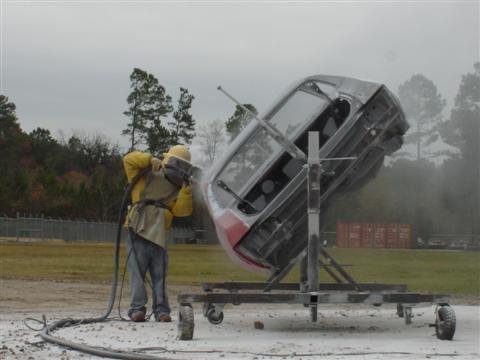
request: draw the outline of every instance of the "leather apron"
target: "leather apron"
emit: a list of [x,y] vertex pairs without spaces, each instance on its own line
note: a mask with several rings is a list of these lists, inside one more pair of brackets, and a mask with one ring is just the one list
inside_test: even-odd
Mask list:
[[164,248],[166,248],[168,232],[165,225],[165,211],[170,211],[166,204],[174,200],[177,196],[180,188],[169,181],[165,176],[163,168],[158,171],[149,173],[146,178],[145,187],[140,196],[140,200],[131,207],[128,218],[128,227],[142,237]]

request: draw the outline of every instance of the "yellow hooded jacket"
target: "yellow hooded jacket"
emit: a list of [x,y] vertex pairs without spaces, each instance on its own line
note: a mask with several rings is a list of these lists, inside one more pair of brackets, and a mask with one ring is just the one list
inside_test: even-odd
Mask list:
[[[150,233],[155,232],[159,234],[163,234],[171,228],[173,217],[183,217],[191,215],[192,211],[192,195],[190,186],[184,184],[179,190],[177,195],[171,200],[165,203],[167,209],[157,209],[159,214],[163,213],[164,219],[160,222],[164,224],[165,229],[143,229],[145,233]],[[134,151],[126,155],[123,160],[124,168],[127,178],[129,182],[143,169],[150,166],[152,155],[148,153],[138,151]],[[141,198],[146,185],[145,176],[136,183],[131,192],[132,204],[136,204]],[[159,239],[157,235],[156,239],[147,237],[147,239],[161,246],[166,246],[166,238]],[[127,218],[127,224],[135,209],[133,206]],[[158,223],[153,223],[148,226],[159,226]]]

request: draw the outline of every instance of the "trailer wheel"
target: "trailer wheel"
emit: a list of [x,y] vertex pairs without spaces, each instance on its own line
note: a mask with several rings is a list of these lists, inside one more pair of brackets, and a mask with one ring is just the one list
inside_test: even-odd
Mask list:
[[224,316],[223,311],[217,314],[214,307],[211,307],[207,312],[207,318],[210,323],[216,325],[221,324],[224,318]]
[[194,324],[194,315],[192,306],[189,304],[187,305],[182,305],[179,307],[178,318],[178,338],[181,340],[190,340],[193,338]]
[[207,317],[208,311],[213,308],[215,307],[212,304],[208,303],[204,303],[203,306],[203,316],[206,317]]
[[456,326],[456,319],[454,311],[449,305],[443,305],[437,310],[436,323],[435,321],[436,334],[437,338],[441,340],[452,340],[455,332]]

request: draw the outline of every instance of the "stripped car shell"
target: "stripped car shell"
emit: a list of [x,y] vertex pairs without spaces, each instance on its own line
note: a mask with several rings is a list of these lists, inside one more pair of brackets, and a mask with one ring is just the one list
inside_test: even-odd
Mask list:
[[306,157],[298,157],[284,145],[291,142],[307,156],[308,131],[318,131],[320,135],[320,159],[354,157],[350,159],[323,162],[321,182],[321,211],[323,215],[336,196],[360,188],[377,173],[383,163],[384,156],[398,150],[403,143],[403,135],[409,127],[398,101],[384,85],[345,77],[316,75],[308,77],[297,82],[286,91],[261,118],[281,133],[285,141],[280,141],[272,129],[253,119],[234,140],[209,173],[205,190],[205,198],[215,224],[219,241],[229,256],[249,270],[265,271],[273,277],[286,272],[305,255],[307,244],[307,180]]

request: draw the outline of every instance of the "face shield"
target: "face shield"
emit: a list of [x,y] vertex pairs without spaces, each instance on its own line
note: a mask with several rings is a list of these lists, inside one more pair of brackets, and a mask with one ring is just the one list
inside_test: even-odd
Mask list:
[[192,164],[185,160],[178,157],[173,156],[169,156],[164,159],[164,170],[166,178],[171,182],[175,184],[180,187],[185,183],[189,183],[192,173]]

